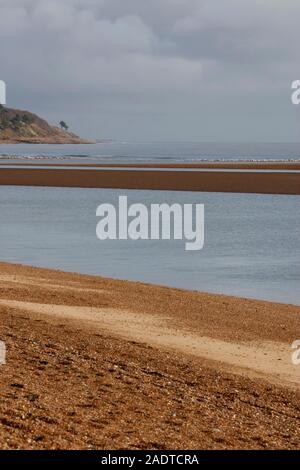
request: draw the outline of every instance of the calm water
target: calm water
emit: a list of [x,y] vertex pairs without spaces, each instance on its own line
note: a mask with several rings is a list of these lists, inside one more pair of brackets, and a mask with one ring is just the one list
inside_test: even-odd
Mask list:
[[[300,205],[298,196],[282,196],[235,194],[153,191],[140,191],[88,189],[9,187],[1,186],[0,191],[0,259],[8,261],[119,278],[129,279],[193,289],[300,304]],[[129,203],[139,202],[148,205],[155,202],[205,203],[205,248],[198,252],[186,252],[182,241],[98,241],[95,234],[97,220],[95,215],[96,207],[103,202],[117,203],[120,194],[128,195]]]
[[259,160],[270,160],[274,159],[295,160],[300,160],[300,144],[292,143],[261,143],[257,144],[235,143],[231,144],[227,143],[167,142],[108,142],[100,144],[87,145],[0,145],[0,155],[7,155],[21,157],[43,157],[46,162],[45,157],[57,158],[66,157],[70,159],[74,159],[78,162],[112,162],[116,163],[125,162],[131,162],[135,163],[148,161],[153,162],[193,162],[201,160],[229,160],[233,159],[240,160],[250,159]]

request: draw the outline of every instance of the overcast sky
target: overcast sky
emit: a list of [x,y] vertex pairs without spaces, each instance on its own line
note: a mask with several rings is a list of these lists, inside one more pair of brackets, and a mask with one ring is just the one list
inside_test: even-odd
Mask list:
[[247,141],[300,141],[300,108],[291,104],[291,81],[300,78],[300,0],[0,0],[0,78],[7,82],[7,104],[12,107],[19,107],[37,112],[52,122],[63,119],[68,122],[73,130],[87,137],[144,140]]

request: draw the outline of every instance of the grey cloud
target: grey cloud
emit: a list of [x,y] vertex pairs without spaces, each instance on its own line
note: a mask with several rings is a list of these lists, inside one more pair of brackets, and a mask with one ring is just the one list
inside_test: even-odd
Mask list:
[[[186,112],[201,121],[210,105],[221,116],[226,116],[226,107],[230,106],[232,124],[243,113],[242,98],[255,100],[258,116],[261,111],[262,96],[272,111],[276,110],[276,100],[283,103],[290,81],[297,78],[298,45],[300,41],[300,31],[298,24],[300,5],[297,0],[179,0],[15,0],[0,0],[0,77],[8,83],[8,94],[14,105],[23,104],[56,118],[54,108],[72,110],[74,125],[85,129],[90,125],[92,132],[97,132],[95,124],[82,125],[82,121],[76,113],[76,109],[85,109],[88,121],[88,109],[103,122],[102,111],[108,116],[105,131],[112,133],[113,129],[121,129],[120,115],[133,113],[142,135],[147,136],[154,104],[156,113],[169,114],[170,120],[167,128],[174,128],[174,136],[178,135],[178,127],[189,136],[189,130],[182,117]],[[253,112],[253,127],[255,135],[255,113]],[[216,138],[221,127],[215,128]],[[282,119],[287,117],[287,109]]]

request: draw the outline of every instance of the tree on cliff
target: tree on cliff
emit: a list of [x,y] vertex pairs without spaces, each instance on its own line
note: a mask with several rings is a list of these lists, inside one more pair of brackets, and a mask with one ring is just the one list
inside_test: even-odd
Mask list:
[[66,130],[64,131],[68,131],[69,127],[64,121],[60,121],[59,126],[60,124],[61,129]]

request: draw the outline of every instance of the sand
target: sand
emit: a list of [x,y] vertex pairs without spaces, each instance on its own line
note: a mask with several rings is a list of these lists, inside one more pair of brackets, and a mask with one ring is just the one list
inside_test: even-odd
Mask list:
[[299,391],[300,367],[291,364],[291,344],[300,335],[300,307],[189,291],[13,265],[1,263],[0,268],[0,339],[7,344],[7,364],[0,367],[2,381],[0,407],[0,448],[67,449],[174,449],[179,448],[192,449],[273,448],[300,449],[300,395]]
[[164,171],[157,169],[138,169],[134,170],[129,168],[117,169],[94,169],[90,168],[80,169],[75,169],[70,166],[66,169],[49,167],[45,168],[20,168],[16,165],[12,168],[0,167],[0,185],[44,186],[57,187],[103,188],[165,190],[198,191],[244,193],[300,195],[300,173],[289,171],[282,172],[270,171],[260,171],[248,172],[240,170],[214,171],[186,171],[178,169],[174,172],[171,168]]

